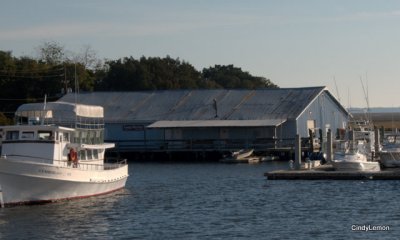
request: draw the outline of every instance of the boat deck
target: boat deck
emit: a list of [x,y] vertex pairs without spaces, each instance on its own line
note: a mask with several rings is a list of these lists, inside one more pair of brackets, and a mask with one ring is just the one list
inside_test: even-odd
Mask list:
[[268,180],[400,180],[400,168],[386,169],[377,172],[357,171],[335,171],[331,165],[322,165],[322,166],[309,170],[280,170],[264,173]]

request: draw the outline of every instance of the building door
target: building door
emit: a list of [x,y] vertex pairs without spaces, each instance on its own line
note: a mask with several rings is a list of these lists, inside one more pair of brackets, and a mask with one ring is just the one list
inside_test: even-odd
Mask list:
[[316,120],[307,120],[307,129],[310,129],[314,130],[315,128],[315,124],[316,126],[315,121]]
[[166,129],[165,132],[165,139],[168,140],[180,140],[184,137],[181,136],[183,135],[182,133],[182,129],[178,129],[175,128],[171,129]]

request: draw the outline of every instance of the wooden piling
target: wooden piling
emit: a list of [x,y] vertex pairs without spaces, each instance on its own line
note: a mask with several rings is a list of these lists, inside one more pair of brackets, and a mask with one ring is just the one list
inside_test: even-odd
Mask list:
[[309,149],[310,153],[313,153],[314,151],[314,143],[313,145],[314,141],[314,135],[312,129],[309,129],[309,134],[310,150]]
[[328,163],[332,162],[333,158],[333,151],[332,134],[331,129],[328,129],[327,136],[327,158],[326,160]]
[[375,137],[374,141],[375,141],[374,143],[375,153],[378,153],[379,152],[380,144],[380,135],[379,130],[376,126],[374,129],[374,137]]
[[298,134],[297,133],[295,140],[295,169],[298,170],[301,168],[301,149],[302,151],[301,146],[300,135]]

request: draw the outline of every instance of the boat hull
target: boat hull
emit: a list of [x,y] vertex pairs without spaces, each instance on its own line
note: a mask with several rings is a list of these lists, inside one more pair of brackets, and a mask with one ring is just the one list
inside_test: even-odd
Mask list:
[[383,167],[390,168],[396,167],[400,167],[400,152],[392,152],[389,151],[385,152],[381,152],[379,153],[380,161]]
[[3,204],[8,205],[29,204],[49,202],[78,198],[82,198],[105,194],[124,188],[128,175],[128,169],[127,165],[112,170],[94,171],[89,171],[76,168],[61,167],[47,164],[28,163],[11,161],[0,159],[0,185],[2,192]]
[[380,166],[378,162],[372,162],[352,161],[347,161],[339,160],[335,160],[331,162],[335,170],[340,171],[381,171]]
[[244,159],[250,157],[253,153],[254,150],[252,149],[248,150],[239,151],[235,156],[234,154],[234,158],[239,159]]
[[247,163],[249,162],[248,159],[244,158],[239,159],[233,158],[226,158],[218,160],[222,163]]

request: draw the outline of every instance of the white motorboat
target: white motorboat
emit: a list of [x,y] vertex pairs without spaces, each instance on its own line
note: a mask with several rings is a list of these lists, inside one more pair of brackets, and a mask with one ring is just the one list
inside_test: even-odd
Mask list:
[[382,166],[386,168],[400,167],[400,139],[397,135],[391,135],[386,137],[387,141],[383,144],[382,151],[378,152],[379,160]]
[[377,162],[367,161],[367,159],[365,155],[358,152],[356,153],[346,153],[341,156],[335,154],[336,158],[332,162],[332,164],[335,170],[340,171],[380,171],[380,167],[379,162]]
[[128,167],[126,160],[118,162],[110,163],[104,161],[105,150],[114,147],[114,143],[104,143],[103,138],[104,134],[103,107],[57,102],[38,104],[25,104],[19,107],[16,113],[17,125],[1,127],[2,137],[2,147],[0,161],[0,200],[2,205],[41,203],[87,197],[109,193],[125,187],[128,176]]
[[380,167],[379,162],[368,161],[367,157],[367,153],[365,151],[365,145],[361,143],[358,143],[357,149],[353,151],[349,151],[349,150],[342,152],[335,153],[334,158],[332,165],[336,171],[381,171]]
[[237,159],[244,159],[251,156],[252,155],[254,150],[252,149],[242,149],[238,151],[232,153],[232,158]]
[[400,149],[397,151],[383,151],[379,153],[380,160],[379,160],[383,167],[388,168],[393,168],[400,167]]
[[242,150],[232,152],[227,156],[222,159],[220,159],[220,162],[227,163],[249,163],[249,158],[251,163],[255,161],[251,156],[252,155],[254,150],[252,149],[240,149]]

